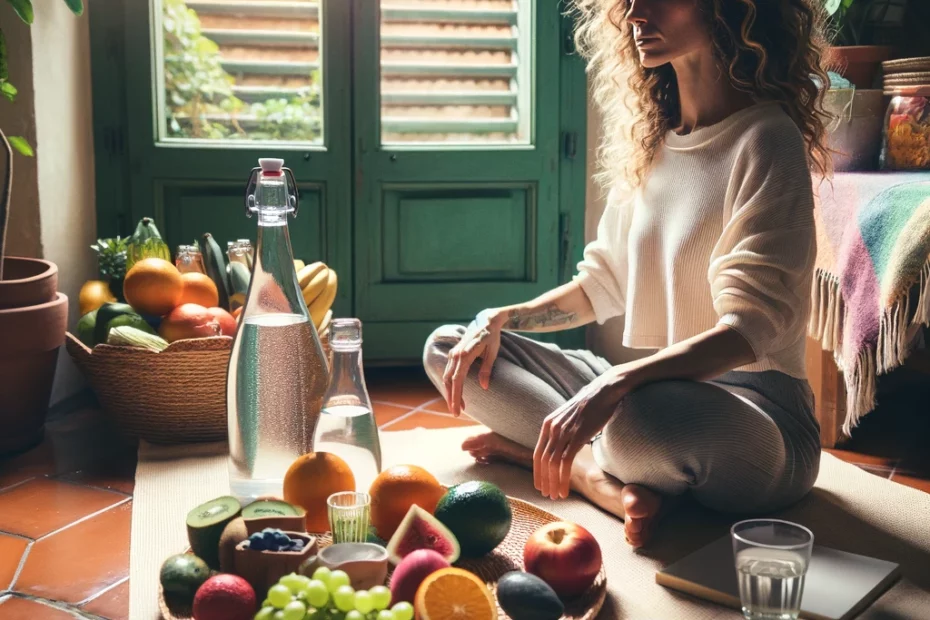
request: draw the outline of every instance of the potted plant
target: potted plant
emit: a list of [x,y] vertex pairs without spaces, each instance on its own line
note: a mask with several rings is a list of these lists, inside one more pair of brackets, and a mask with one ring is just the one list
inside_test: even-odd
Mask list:
[[888,45],[878,45],[881,32],[889,23],[901,20],[907,0],[825,0],[825,8],[830,17],[831,28],[835,35],[833,47],[829,48],[826,60],[829,67],[836,70],[858,89],[873,89],[882,62],[891,58],[893,49]]
[[[14,149],[24,156],[33,156],[32,149],[26,140],[18,136],[8,137],[0,128],[0,144],[5,156],[5,169],[0,176],[0,300],[0,394],[0,454],[24,450],[41,440],[56,368],[58,352],[64,341],[68,309],[68,298],[57,290],[58,268],[54,263],[39,259],[6,256],[6,242],[10,211],[14,161]],[[12,103],[18,92],[9,79],[5,39],[0,29],[0,93]],[[27,24],[31,24],[34,16],[31,0],[7,0],[19,17]],[[82,0],[63,0],[77,16],[83,13]]]

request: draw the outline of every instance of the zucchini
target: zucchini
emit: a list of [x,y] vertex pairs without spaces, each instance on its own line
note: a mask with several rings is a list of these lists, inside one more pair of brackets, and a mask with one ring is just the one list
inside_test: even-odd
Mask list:
[[206,271],[206,275],[212,279],[217,288],[219,296],[219,307],[229,311],[230,307],[229,302],[229,288],[227,282],[226,255],[222,250],[217,242],[210,233],[205,233],[199,243],[204,261]]

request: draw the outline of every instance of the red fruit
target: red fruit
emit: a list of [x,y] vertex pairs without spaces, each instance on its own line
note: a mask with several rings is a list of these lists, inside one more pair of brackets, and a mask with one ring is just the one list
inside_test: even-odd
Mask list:
[[427,577],[434,572],[450,566],[448,561],[435,551],[428,549],[420,549],[411,553],[404,558],[397,567],[391,577],[390,586],[392,597],[392,604],[403,602],[413,603],[418,588]]
[[235,335],[238,323],[232,314],[221,308],[217,307],[211,307],[206,309],[216,318],[220,325],[222,335],[234,337]]
[[170,343],[177,340],[216,336],[221,335],[221,327],[219,321],[205,307],[195,304],[183,304],[177,307],[164,317],[159,328],[159,334]]
[[252,586],[243,578],[235,575],[227,574],[222,574],[209,578],[198,590],[193,601],[193,616],[195,620],[251,620],[256,612],[258,602]]
[[534,574],[550,585],[560,597],[569,597],[581,595],[591,587],[601,568],[602,560],[601,550],[593,535],[581,526],[566,522],[554,522],[540,528],[529,538],[524,549],[524,565],[527,572]]

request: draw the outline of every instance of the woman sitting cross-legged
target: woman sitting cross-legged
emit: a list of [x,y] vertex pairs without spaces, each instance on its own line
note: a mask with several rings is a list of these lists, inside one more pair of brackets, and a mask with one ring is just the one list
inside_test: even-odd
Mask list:
[[[826,78],[818,63],[823,47],[820,0],[578,0],[579,40],[590,59],[596,95],[605,112],[605,167],[611,189],[596,239],[586,249],[575,280],[525,303],[482,311],[469,327],[444,326],[432,334],[423,352],[425,368],[456,416],[464,411],[493,431],[467,440],[463,447],[479,461],[508,460],[532,469],[536,488],[551,499],[566,498],[572,489],[625,521],[626,539],[635,546],[646,545],[673,497],[687,494],[710,509],[738,513],[773,512],[798,500],[812,488],[819,469],[819,427],[813,415],[813,398],[805,377],[804,354],[815,246],[811,169],[826,174],[828,157],[820,111],[822,95],[811,76]],[[625,314],[625,345],[659,350],[643,360],[614,366],[590,352],[564,350],[514,333],[567,330]],[[624,83],[629,83],[634,100],[632,132],[621,129]]]

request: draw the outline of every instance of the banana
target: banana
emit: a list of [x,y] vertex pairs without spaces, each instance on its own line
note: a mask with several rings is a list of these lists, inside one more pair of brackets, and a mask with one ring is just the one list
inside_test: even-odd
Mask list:
[[330,326],[332,318],[332,312],[330,309],[326,314],[317,328],[318,332],[322,334],[328,330]]
[[305,289],[310,282],[315,277],[321,272],[325,272],[327,268],[324,263],[318,261],[304,267],[297,272],[298,282],[301,289]]
[[319,273],[304,287],[302,292],[305,302],[309,307],[324,291],[327,285],[331,271],[332,270],[326,269]]
[[321,325],[325,316],[330,309],[335,299],[337,290],[337,276],[335,271],[329,269],[328,278],[325,288],[312,302],[308,307],[313,321],[315,325]]

